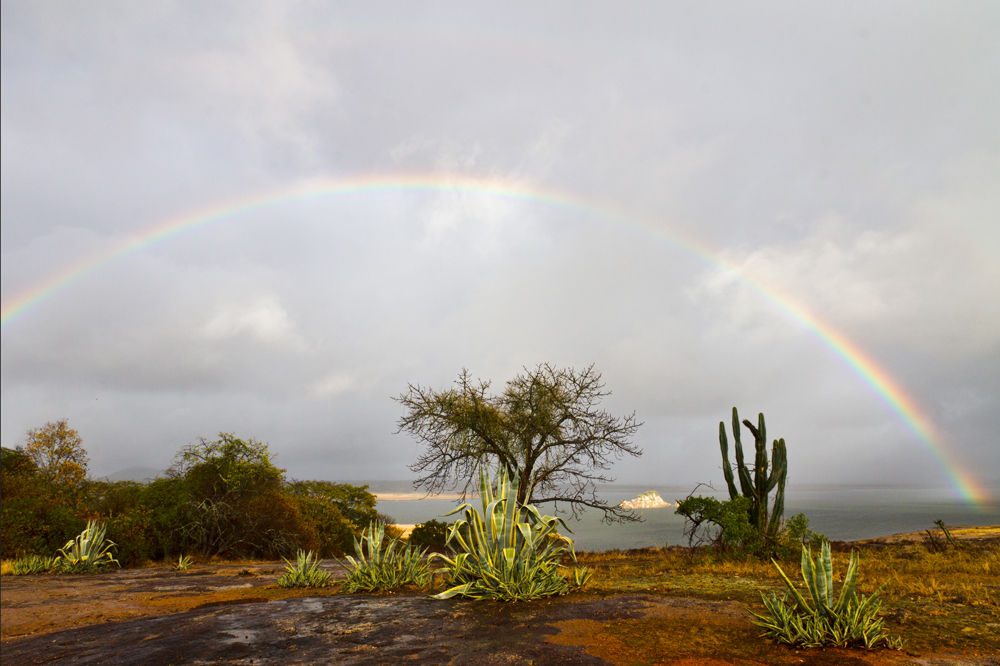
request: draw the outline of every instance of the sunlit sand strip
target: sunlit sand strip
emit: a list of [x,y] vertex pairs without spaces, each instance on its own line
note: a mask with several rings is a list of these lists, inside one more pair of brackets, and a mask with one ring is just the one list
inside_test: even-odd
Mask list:
[[[375,492],[374,494],[379,501],[405,501],[431,499],[454,500],[461,499],[461,494],[457,493],[443,493],[435,495],[417,492],[407,492],[403,493],[393,492],[381,493]],[[469,495],[467,499],[472,498]]]

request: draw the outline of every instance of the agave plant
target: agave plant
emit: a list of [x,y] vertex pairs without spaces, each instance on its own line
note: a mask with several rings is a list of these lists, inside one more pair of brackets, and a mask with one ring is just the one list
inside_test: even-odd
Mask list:
[[[447,515],[464,511],[465,518],[457,520],[449,529],[448,543],[455,557],[432,555],[443,560],[447,566],[439,571],[450,574],[453,586],[434,597],[442,600],[458,595],[476,599],[521,600],[564,594],[570,591],[570,585],[558,572],[559,560],[567,554],[575,565],[576,557],[572,540],[557,533],[556,528],[561,525],[569,531],[564,521],[556,517],[542,516],[534,506],[516,504],[519,477],[508,478],[506,473],[500,474],[495,495],[488,474],[481,470],[479,489],[482,512],[465,503]],[[584,569],[573,571],[574,587],[586,585],[591,573]]]
[[348,564],[344,565],[349,571],[343,589],[347,592],[388,590],[412,583],[423,585],[428,577],[428,566],[424,558],[426,550],[409,545],[402,546],[398,538],[385,541],[385,525],[374,520],[362,535],[361,542],[354,538],[354,548],[357,557],[347,556]]
[[829,544],[824,542],[819,556],[814,563],[808,546],[802,549],[801,572],[811,599],[811,604],[795,586],[777,563],[772,560],[790,593],[779,599],[773,592],[769,598],[761,596],[769,615],[760,615],[750,612],[758,619],[753,623],[764,629],[764,634],[784,643],[810,648],[831,645],[843,647],[856,643],[870,649],[882,645],[896,649],[902,649],[902,641],[898,638],[890,637],[878,613],[880,606],[877,596],[881,588],[868,597],[856,593],[858,561],[853,552],[850,557],[847,573],[839,595],[834,598],[834,580],[831,554]]
[[178,562],[174,565],[173,569],[179,571],[185,571],[189,569],[193,562],[192,557],[185,555],[181,555],[178,560]]
[[56,558],[34,555],[26,555],[16,560],[12,566],[12,575],[25,575],[45,573],[53,569],[56,563]]
[[120,566],[119,562],[112,555],[111,548],[116,547],[115,543],[105,539],[106,525],[92,520],[87,525],[83,532],[58,551],[60,555],[57,560],[56,564],[60,571],[67,573],[93,573],[113,564]]
[[277,584],[284,588],[292,588],[296,587],[307,588],[317,588],[326,587],[329,583],[332,574],[319,570],[320,561],[312,551],[306,552],[302,550],[298,550],[295,564],[286,559],[286,573],[280,577]]

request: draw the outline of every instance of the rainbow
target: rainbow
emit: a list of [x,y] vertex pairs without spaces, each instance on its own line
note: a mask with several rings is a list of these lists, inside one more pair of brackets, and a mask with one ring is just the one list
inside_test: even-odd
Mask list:
[[693,239],[639,225],[627,217],[560,192],[513,180],[442,174],[388,174],[311,181],[248,198],[231,201],[168,219],[151,226],[107,249],[84,259],[52,275],[3,303],[0,312],[0,330],[6,330],[9,325],[57,292],[81,280],[111,262],[160,242],[230,218],[290,203],[337,196],[392,192],[451,192],[493,196],[536,204],[540,203],[602,218],[641,229],[713,266],[733,274],[766,300],[810,331],[848,365],[902,421],[940,464],[958,495],[970,506],[979,507],[991,498],[984,487],[947,454],[942,436],[916,403],[892,377],[852,341],[787,295],[746,274]]

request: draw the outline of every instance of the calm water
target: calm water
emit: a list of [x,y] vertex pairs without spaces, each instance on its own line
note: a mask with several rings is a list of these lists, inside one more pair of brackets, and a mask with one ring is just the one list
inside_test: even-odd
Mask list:
[[[940,518],[948,525],[1000,525],[1000,501],[978,511],[967,506],[946,489],[859,488],[826,488],[822,489],[787,491],[785,517],[802,512],[810,519],[810,528],[834,540],[856,540],[903,532],[913,532],[935,527],[933,521]],[[566,519],[579,550],[603,550],[686,544],[683,534],[683,519],[673,513],[673,508],[644,510],[642,523],[626,525],[605,525],[600,522],[600,514],[590,510],[579,520]],[[379,501],[378,510],[402,524],[415,524],[439,517],[457,506],[455,501],[429,499],[408,501]],[[621,486],[603,493],[602,497],[612,503],[633,498],[648,490],[656,490],[668,503],[686,497],[690,489]],[[701,490],[697,493],[726,499],[727,495]],[[551,515],[551,505],[542,505],[542,514]]]

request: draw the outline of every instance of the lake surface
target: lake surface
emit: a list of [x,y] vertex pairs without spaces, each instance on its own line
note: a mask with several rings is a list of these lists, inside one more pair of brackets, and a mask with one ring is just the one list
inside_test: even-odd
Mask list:
[[[830,540],[855,540],[934,528],[933,520],[942,519],[947,526],[965,525],[1000,525],[1000,502],[993,501],[989,506],[976,508],[966,505],[948,489],[882,488],[826,488],[791,490],[786,492],[786,517],[802,512],[809,518],[811,530],[825,534]],[[643,510],[643,522],[624,525],[602,525],[600,513],[589,510],[578,520],[566,519],[577,549],[591,551],[688,544],[683,535],[684,521],[672,508]],[[449,500],[425,499],[401,501],[379,501],[378,510],[402,524],[416,524],[435,518],[451,521],[455,518],[441,519],[442,515],[455,508],[459,502]],[[667,501],[672,503],[687,496],[691,489],[618,486],[600,494],[611,504],[631,499],[648,490],[655,490]],[[728,498],[728,494],[701,488],[697,494]],[[552,515],[552,504],[539,506],[543,514]],[[473,498],[474,506],[479,507],[478,499]]]

